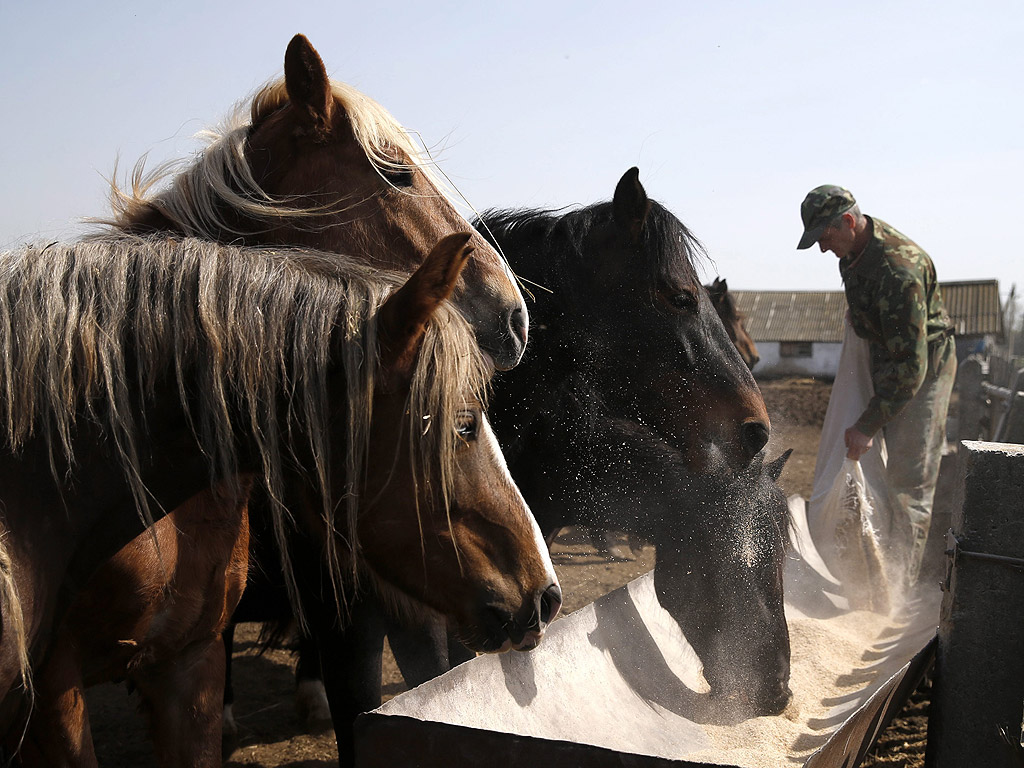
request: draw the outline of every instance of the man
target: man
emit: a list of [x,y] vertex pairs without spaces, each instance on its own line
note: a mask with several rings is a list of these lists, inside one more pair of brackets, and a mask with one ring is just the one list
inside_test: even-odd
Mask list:
[[832,251],[838,258],[849,310],[848,316],[855,333],[869,342],[874,395],[857,421],[845,430],[847,457],[857,460],[872,447],[874,435],[883,430],[888,455],[887,478],[894,513],[908,521],[905,561],[908,584],[916,581],[930,524],[932,503],[945,437],[945,420],[956,371],[956,359],[952,325],[945,310],[932,261],[920,247],[885,222],[862,214],[851,192],[841,187],[826,184],[809,192],[800,207],[804,230],[797,249],[805,249],[817,242],[822,252]]

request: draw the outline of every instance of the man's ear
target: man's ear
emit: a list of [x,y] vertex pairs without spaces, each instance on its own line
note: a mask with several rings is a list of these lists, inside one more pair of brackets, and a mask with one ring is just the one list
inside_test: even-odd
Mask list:
[[410,378],[429,320],[438,308],[452,293],[461,272],[473,251],[469,244],[471,233],[459,233],[445,237],[437,243],[425,260],[407,282],[387,299],[378,312],[378,336],[380,351],[380,370],[384,380],[393,383]]

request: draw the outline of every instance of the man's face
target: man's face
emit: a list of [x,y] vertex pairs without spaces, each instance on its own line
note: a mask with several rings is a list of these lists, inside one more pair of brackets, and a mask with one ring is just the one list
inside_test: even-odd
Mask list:
[[844,214],[842,218],[835,224],[826,228],[818,241],[821,252],[831,251],[839,258],[847,257],[852,251],[855,237],[855,221],[851,215]]

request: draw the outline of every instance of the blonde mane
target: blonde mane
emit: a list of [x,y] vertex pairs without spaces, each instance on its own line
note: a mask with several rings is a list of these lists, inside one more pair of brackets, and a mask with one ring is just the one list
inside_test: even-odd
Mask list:
[[[283,467],[313,462],[304,470],[322,497],[325,529],[346,535],[351,556],[358,553],[356,511],[373,501],[361,498],[377,364],[376,309],[407,276],[375,269],[337,255],[285,249],[238,248],[189,238],[179,241],[121,236],[0,253],[0,414],[8,451],[17,454],[30,439],[44,440],[58,475],[58,455],[74,470],[76,425],[83,419],[99,425],[114,445],[143,521],[152,522],[151,497],[142,481],[139,455],[148,408],[182,407],[210,464],[211,476],[233,479],[239,471],[238,441],[253,446],[273,507],[275,530],[282,543],[291,519],[284,494]],[[456,309],[444,304],[431,320],[416,366],[407,410],[416,477],[442,500],[450,499],[457,439],[448,427],[470,399],[483,400],[489,374],[470,327]],[[357,557],[343,555],[330,534],[325,543],[334,587],[357,575]],[[344,442],[328,433],[330,406],[344,397],[349,421]],[[331,488],[329,467],[345,465],[346,488]],[[346,392],[329,391],[329,375],[343,370]],[[157,392],[176,394],[177,403],[157,402]],[[288,562],[284,563],[290,591],[296,595]],[[345,518],[335,522],[338,507]]]
[[[345,201],[324,207],[300,207],[292,200],[273,197],[260,187],[244,155],[249,134],[272,114],[289,103],[285,82],[282,78],[262,87],[251,100],[250,107],[240,103],[219,129],[209,129],[199,134],[208,144],[195,161],[170,161],[146,173],[144,156],[137,162],[130,177],[130,189],[123,189],[114,177],[111,181],[110,202],[114,218],[93,220],[118,230],[128,230],[151,210],[156,209],[186,235],[207,239],[223,239],[225,234],[243,234],[235,220],[225,216],[225,211],[230,211],[271,229],[283,219],[302,220],[345,210]],[[451,186],[430,158],[428,151],[379,104],[353,87],[338,81],[330,81],[335,102],[345,111],[356,140],[378,171],[412,168],[422,171],[442,196],[455,204]],[[410,158],[410,165],[396,161],[396,148]],[[160,189],[171,178],[170,186]]]

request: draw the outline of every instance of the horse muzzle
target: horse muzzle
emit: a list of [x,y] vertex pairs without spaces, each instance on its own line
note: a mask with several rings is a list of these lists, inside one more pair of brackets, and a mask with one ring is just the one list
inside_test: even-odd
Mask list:
[[474,651],[488,653],[502,653],[510,650],[527,651],[537,647],[551,621],[557,616],[562,604],[562,595],[559,585],[553,582],[535,594],[530,605],[525,605],[517,613],[526,618],[522,619],[508,613],[501,605],[492,604],[485,607],[483,616],[476,629],[471,629],[463,633],[463,642]]
[[525,307],[517,307],[510,310],[504,318],[499,331],[488,333],[478,330],[477,337],[481,349],[491,360],[497,370],[511,370],[521,361],[526,348],[528,337],[528,317]]
[[722,691],[712,686],[711,695],[719,705],[755,716],[771,716],[781,714],[789,705],[793,698],[792,692],[787,683],[779,681],[777,684],[754,691],[742,688],[732,688],[728,691]]

